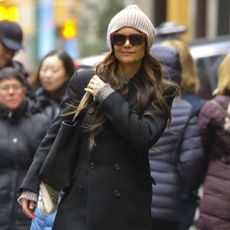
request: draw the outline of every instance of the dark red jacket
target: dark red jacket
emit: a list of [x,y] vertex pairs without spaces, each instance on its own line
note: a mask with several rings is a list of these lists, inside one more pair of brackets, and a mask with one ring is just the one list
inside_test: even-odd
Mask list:
[[[225,118],[225,113],[215,104],[209,100],[200,111],[198,123],[200,128],[205,151],[205,153],[210,160],[206,177],[204,183],[204,193],[200,205],[200,215],[198,229],[203,230],[212,230],[216,229],[221,230],[230,230],[230,160],[230,132],[223,129]],[[230,100],[230,96],[225,96],[216,96],[214,100],[218,101],[226,111]]]

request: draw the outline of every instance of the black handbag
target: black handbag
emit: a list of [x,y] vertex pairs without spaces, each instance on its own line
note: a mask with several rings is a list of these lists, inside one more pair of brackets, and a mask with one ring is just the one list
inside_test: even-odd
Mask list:
[[80,146],[80,138],[79,129],[80,123],[78,118],[77,121],[73,122],[69,121],[63,121],[60,127],[54,142],[48,154],[43,163],[39,172],[39,177],[41,181],[47,184],[57,191],[60,191],[69,186],[70,186],[77,159]]
[[[48,154],[43,162],[39,172],[40,186],[40,196],[41,200],[39,204],[40,209],[42,213],[47,214],[51,214],[56,212],[58,204],[58,197],[59,191],[63,190],[71,185],[72,180],[78,157],[80,149],[81,141],[80,137],[81,115],[79,109],[75,114],[73,121],[64,121],[62,122],[56,137]],[[89,93],[86,92],[83,96],[78,106],[79,108],[83,108],[92,98]],[[83,70],[78,73],[80,74],[91,75],[95,72],[91,70]],[[89,80],[87,76],[85,79]]]

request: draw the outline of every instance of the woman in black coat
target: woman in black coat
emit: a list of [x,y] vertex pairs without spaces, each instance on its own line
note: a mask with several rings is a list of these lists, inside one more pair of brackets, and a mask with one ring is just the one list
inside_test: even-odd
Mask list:
[[44,137],[49,124],[49,119],[37,109],[26,95],[26,83],[21,73],[17,70],[10,67],[0,69],[0,152],[0,229],[3,230],[15,229],[20,230],[28,230],[31,222],[23,213],[20,206],[17,201],[20,192],[19,187],[33,159],[35,151],[43,137]]
[[[107,39],[110,51],[103,61],[96,66],[95,73],[89,70],[77,72],[71,79],[64,99],[61,106],[61,113],[72,110],[72,115],[66,116],[59,115],[53,122],[46,136],[37,151],[36,156],[21,186],[23,192],[20,199],[24,213],[31,218],[35,217],[31,210],[37,200],[30,198],[38,193],[39,189],[38,171],[52,144],[62,121],[68,119],[72,119],[76,111],[80,109],[81,131],[81,143],[79,155],[71,185],[67,188],[59,205],[53,229],[110,230],[151,230],[151,207],[152,185],[153,180],[150,173],[148,154],[149,149],[161,135],[170,116],[170,107],[175,94],[176,87],[170,82],[162,78],[160,65],[158,61],[150,55],[149,50],[152,44],[154,35],[154,27],[145,14],[135,5],[130,5],[113,17],[109,25],[107,35]],[[85,92],[89,95],[89,102],[83,108],[78,108],[78,104]]]

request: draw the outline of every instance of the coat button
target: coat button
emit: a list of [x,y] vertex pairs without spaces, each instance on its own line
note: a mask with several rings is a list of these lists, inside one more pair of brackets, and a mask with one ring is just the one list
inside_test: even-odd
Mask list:
[[90,162],[90,169],[94,169],[95,167],[95,163],[94,162]]
[[119,198],[121,195],[119,191],[118,190],[114,190],[114,196],[117,198]]
[[18,138],[14,137],[16,138],[13,138],[13,143],[17,143],[18,142]]
[[83,191],[83,187],[80,183],[78,186],[77,184],[77,191],[80,193],[84,192]]
[[94,107],[93,109],[92,107],[88,109],[89,114],[93,114],[95,110],[94,111]]
[[107,118],[108,121],[113,122],[113,119],[111,115],[106,112],[104,113],[106,118]]
[[120,166],[120,165],[116,163],[114,166],[115,170],[119,171],[121,167]]

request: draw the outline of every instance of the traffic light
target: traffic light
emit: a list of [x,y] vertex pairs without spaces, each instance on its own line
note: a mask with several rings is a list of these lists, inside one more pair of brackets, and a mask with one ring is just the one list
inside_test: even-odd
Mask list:
[[76,37],[77,33],[77,24],[76,20],[72,18],[67,18],[69,19],[65,19],[61,27],[61,36],[65,39],[71,39],[75,37]]
[[2,20],[6,20],[16,22],[19,20],[19,9],[15,6],[12,5],[10,6],[1,5],[0,3],[0,21]]

